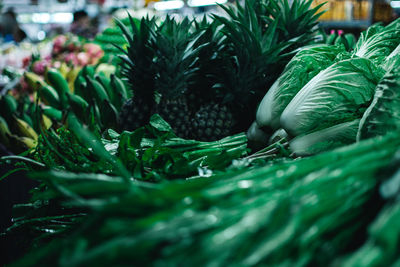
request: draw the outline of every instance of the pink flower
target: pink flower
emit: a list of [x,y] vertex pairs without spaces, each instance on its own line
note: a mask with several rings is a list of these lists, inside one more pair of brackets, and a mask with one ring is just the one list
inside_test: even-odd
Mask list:
[[95,57],[97,58],[102,57],[104,53],[100,46],[96,44],[92,43],[88,43],[84,45],[84,51],[86,51],[91,57]]
[[78,61],[77,57],[75,53],[68,53],[65,57],[65,62],[67,63],[71,63],[73,65],[78,65]]
[[53,67],[59,69],[61,66],[61,62],[60,61],[56,61],[53,63]]
[[46,67],[50,64],[46,61],[37,61],[33,64],[32,68],[34,73],[35,73],[39,75],[43,75],[45,72]]
[[53,47],[57,47],[61,49],[64,45],[67,40],[67,37],[63,35],[60,35],[56,37],[53,42]]
[[99,50],[94,56],[95,58],[99,59],[103,57],[104,55],[104,51],[103,50]]
[[78,63],[80,66],[84,66],[88,64],[89,64],[89,58],[88,54],[84,52],[81,52],[77,54],[77,57]]

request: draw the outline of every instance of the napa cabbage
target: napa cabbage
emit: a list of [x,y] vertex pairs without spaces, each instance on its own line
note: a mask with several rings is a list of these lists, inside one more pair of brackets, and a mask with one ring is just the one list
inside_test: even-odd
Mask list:
[[280,121],[281,126],[291,135],[295,136],[308,133],[344,122],[360,118],[374,96],[376,86],[384,74],[384,70],[374,64],[371,60],[364,58],[351,58],[335,63],[315,76],[297,93],[284,110],[281,116]]
[[268,126],[275,130],[281,127],[279,120],[281,114],[287,105],[300,89],[310,80],[322,70],[333,64],[338,54],[345,52],[344,47],[324,44],[319,44],[317,45],[309,46],[302,49],[297,53],[287,65],[281,75],[270,88],[262,100],[257,110],[256,119],[258,125],[262,127]]
[[365,112],[361,120],[357,140],[363,139],[379,135],[384,135],[389,132],[400,130],[400,54],[392,60],[398,64],[394,64],[390,71],[388,71],[378,85],[372,102],[371,104]]
[[292,152],[299,156],[302,156],[314,154],[329,150],[346,145],[350,144],[355,142],[359,126],[360,119],[356,119],[351,121],[342,123],[314,132],[301,136],[296,137],[289,142],[289,145]]
[[353,52],[353,56],[358,57],[362,57],[370,59],[376,64],[380,65],[400,43],[400,19],[397,19],[390,24],[385,27],[379,24],[371,25],[366,31],[362,33],[357,43]]
[[400,55],[400,45],[398,45],[385,60],[382,65],[382,66],[386,71],[390,71],[394,66],[400,64],[397,59]]

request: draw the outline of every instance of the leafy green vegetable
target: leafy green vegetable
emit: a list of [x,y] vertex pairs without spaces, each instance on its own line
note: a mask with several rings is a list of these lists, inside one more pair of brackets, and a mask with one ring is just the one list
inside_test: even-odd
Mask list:
[[400,171],[399,167],[400,159],[400,150],[398,150],[389,165],[379,172],[379,177],[385,177],[385,181],[380,186],[380,193],[383,198],[389,200],[368,228],[368,238],[364,245],[351,254],[340,261],[340,266],[344,266],[348,267],[353,266],[397,266],[400,262],[399,258],[400,252],[400,203],[399,199],[400,193]]
[[241,133],[212,142],[204,142],[193,140],[187,140],[176,137],[173,133],[170,126],[157,114],[152,116],[150,124],[146,129],[141,128],[132,132],[123,132],[118,139],[118,154],[124,164],[131,172],[135,178],[145,180],[156,181],[165,179],[186,178],[198,174],[199,168],[203,168],[215,170],[222,170],[231,164],[232,160],[241,157],[247,153],[247,139],[244,133]]
[[388,71],[389,71],[394,67],[400,63],[399,56],[400,58],[400,45],[398,45],[392,52],[389,56],[388,55],[382,65],[385,70]]
[[399,264],[399,260],[398,256],[400,251],[398,247],[400,234],[400,203],[398,200],[397,202],[389,204],[381,211],[376,219],[369,227],[369,238],[367,242],[347,259],[342,262],[340,266],[350,267],[353,266],[396,266],[390,264]]
[[299,51],[286,66],[284,71],[274,84],[273,84],[264,97],[259,106],[256,117],[258,125],[262,127],[267,126],[277,129],[280,127],[279,119],[281,114],[287,105],[302,87],[321,71],[332,65],[338,54],[345,52],[342,46],[319,44],[306,47],[299,50]]
[[355,119],[355,120],[335,125],[331,127],[327,128],[301,136],[296,137],[290,141],[290,148],[292,152],[299,156],[314,154],[329,150],[335,148],[345,145],[350,144],[355,142],[359,126],[360,119]]
[[380,135],[385,135],[386,133],[400,129],[400,65],[398,64],[386,73],[383,79],[378,84],[372,103],[365,112],[360,122],[360,126],[357,138],[358,140]]
[[41,169],[51,169],[82,173],[103,173],[103,174],[124,176],[126,180],[136,179],[152,181],[158,181],[178,178],[183,179],[200,175],[199,172],[209,172],[223,170],[231,164],[232,160],[239,158],[247,154],[247,139],[244,132],[212,142],[204,142],[193,140],[187,140],[176,137],[169,124],[156,113],[151,119],[150,124],[131,132],[126,131],[120,134],[110,129],[100,138],[91,132],[69,113],[69,129],[61,128],[56,131],[49,131],[40,136],[38,145],[33,155],[36,161],[21,157],[17,160],[24,160],[32,170],[40,164]]
[[354,56],[366,58],[371,59],[375,63],[379,65],[383,62],[388,55],[400,44],[400,20],[398,19],[389,24],[388,26],[384,27],[379,24],[376,24],[368,28],[365,32],[361,33],[361,37],[359,39],[353,52]]
[[63,127],[55,131],[50,130],[46,132],[46,135],[39,135],[38,144],[32,155],[37,161],[45,165],[46,168],[52,168],[62,170],[66,170],[78,172],[92,172],[96,173],[100,172],[107,173],[112,173],[113,168],[110,164],[103,160],[101,160],[90,150],[81,144],[75,135],[75,134]]
[[[103,265],[107,266],[150,265],[177,266],[190,262],[193,266],[259,265],[320,266],[329,264],[358,244],[353,237],[363,231],[377,213],[378,207],[375,192],[380,177],[376,175],[376,171],[388,165],[400,142],[397,133],[367,140],[317,156],[260,167],[228,169],[225,173],[214,174],[209,178],[199,178],[184,182],[180,181],[149,185],[145,183],[127,184],[129,188],[138,187],[144,190],[128,190],[122,192],[111,184],[124,183],[122,178],[115,179],[102,176],[82,177],[65,173],[37,173],[34,178],[43,180],[52,191],[62,188],[57,195],[45,194],[47,189],[36,196],[43,200],[49,200],[53,197],[66,200],[53,203],[71,214],[77,207],[89,213],[80,223],[65,224],[65,232],[47,233],[49,242],[37,242],[33,251],[16,262],[13,266],[36,266],[41,264],[67,266],[86,266]],[[38,220],[44,216],[32,209],[36,215],[29,218]],[[43,220],[42,229],[51,224],[50,220]],[[30,229],[16,227],[11,230],[16,232]],[[79,187],[92,182],[93,194],[89,190],[91,186]],[[107,188],[106,184],[110,185],[109,194],[101,191]],[[104,184],[100,189],[96,189],[96,184]],[[393,229],[398,225],[393,223]]]
[[400,171],[399,167],[400,163],[400,150],[398,150],[392,160],[390,164],[382,171],[380,173],[381,176],[388,177],[380,186],[379,189],[380,195],[385,199],[391,200],[396,199],[400,199]]
[[354,58],[341,61],[336,63],[322,71],[308,82],[296,95],[287,106],[283,112],[280,121],[283,128],[290,134],[296,136],[332,126],[339,123],[353,120],[362,116],[364,110],[371,100],[374,94],[376,86],[384,73],[382,69],[378,67],[368,59],[362,58]]

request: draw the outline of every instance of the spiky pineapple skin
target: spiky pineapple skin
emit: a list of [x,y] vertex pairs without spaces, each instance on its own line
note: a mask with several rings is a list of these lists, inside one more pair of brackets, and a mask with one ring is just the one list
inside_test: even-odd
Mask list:
[[191,132],[194,139],[202,141],[213,141],[218,140],[229,135],[233,134],[235,125],[235,120],[233,115],[228,106],[218,103],[211,103],[204,105],[195,113],[191,122]]
[[186,98],[181,97],[174,99],[168,99],[170,98],[164,99],[162,98],[156,106],[155,112],[159,114],[165,121],[169,123],[174,132],[178,137],[185,138],[191,138],[190,129],[190,124],[191,114]]
[[134,97],[127,100],[123,105],[119,114],[118,121],[118,126],[121,131],[132,131],[147,124],[149,121],[152,114],[152,107],[143,99],[138,97]]
[[130,29],[126,27],[123,23],[117,20],[117,23],[122,31],[125,38],[128,42],[128,47],[120,49],[125,53],[121,58],[122,62],[121,75],[127,82],[128,87],[132,92],[133,97],[126,102],[121,109],[118,120],[118,125],[120,130],[126,130],[131,131],[148,124],[155,104],[155,88],[154,84],[155,80],[155,72],[153,67],[154,51],[150,48],[151,39],[154,34],[155,24],[155,18],[141,18],[140,24],[136,24],[130,17]]

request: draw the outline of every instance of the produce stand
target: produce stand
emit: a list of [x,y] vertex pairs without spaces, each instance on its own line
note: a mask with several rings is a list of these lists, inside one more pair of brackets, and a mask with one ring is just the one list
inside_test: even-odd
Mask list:
[[[374,24],[374,0],[369,0],[368,17],[339,20],[345,15],[326,10],[324,4],[310,0],[250,0],[234,2],[166,1],[57,1],[52,10],[47,6],[51,1],[21,1],[14,6],[20,13],[19,19],[33,37],[21,43],[4,41],[0,48],[0,209],[3,213],[0,223],[0,245],[5,253],[0,263],[5,266],[346,266],[400,266],[400,18]],[[111,14],[112,6],[122,7],[100,26],[96,35],[88,38],[84,32],[55,34],[48,27],[54,12],[67,18],[82,7],[101,17]],[[69,28],[69,23],[60,18],[61,28]],[[3,1],[4,9],[11,5],[11,1]],[[358,28],[360,33],[350,32],[349,28]],[[335,30],[327,34],[327,28]]]

